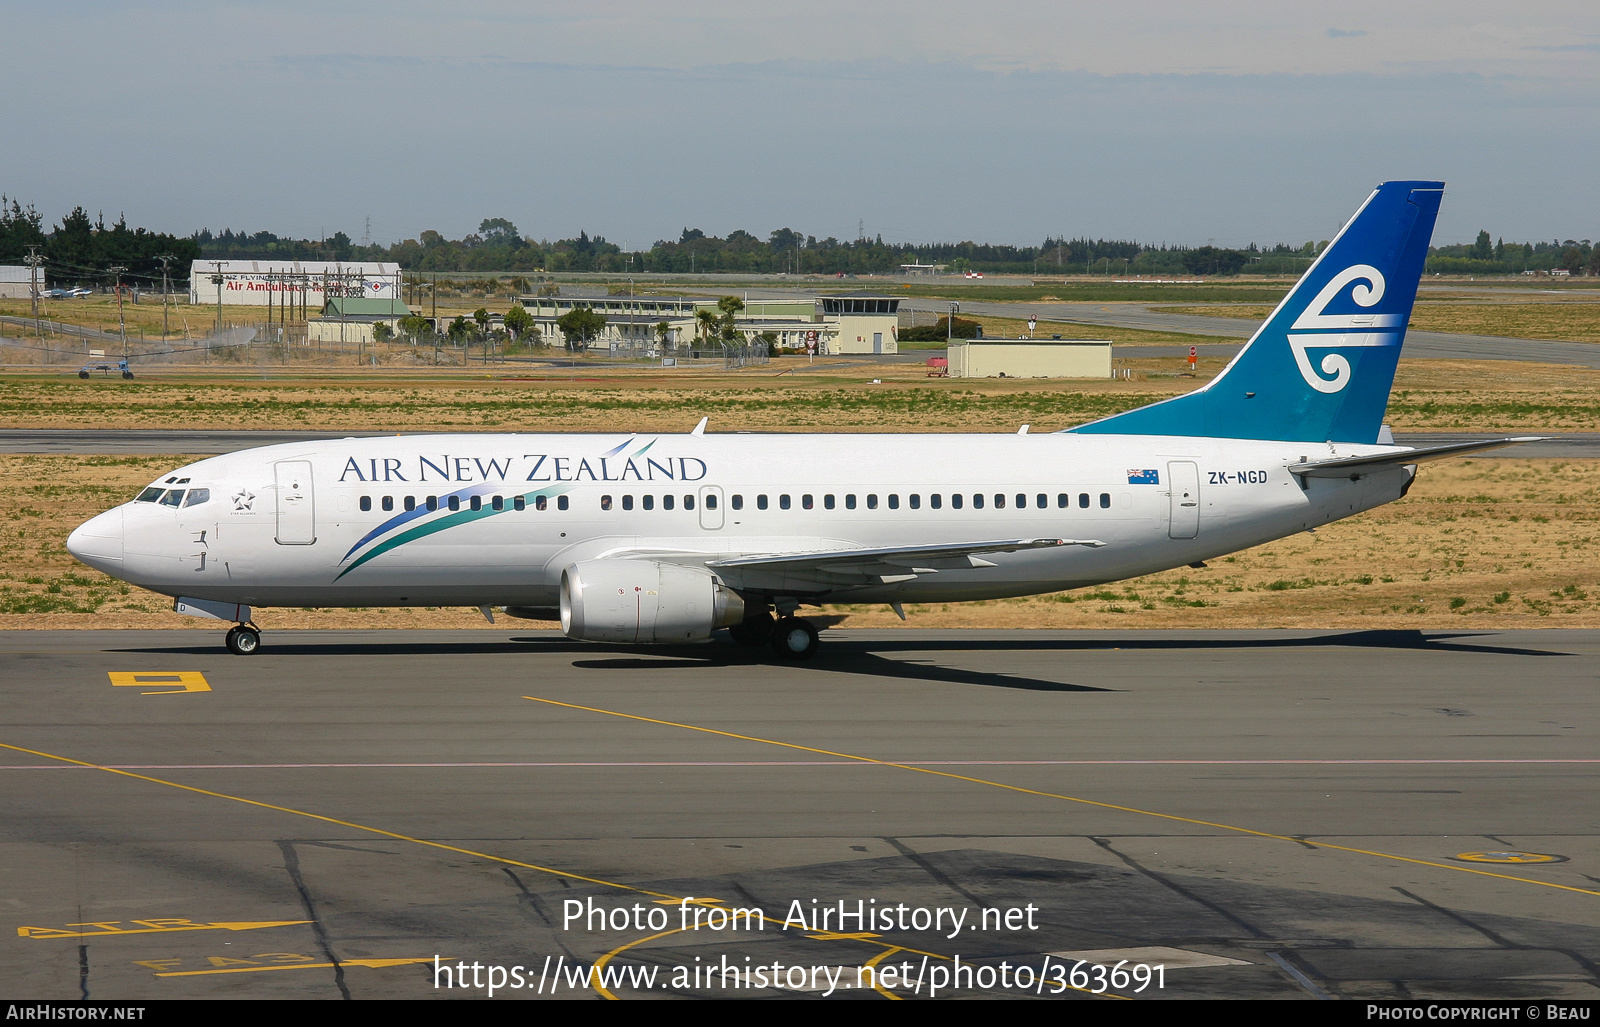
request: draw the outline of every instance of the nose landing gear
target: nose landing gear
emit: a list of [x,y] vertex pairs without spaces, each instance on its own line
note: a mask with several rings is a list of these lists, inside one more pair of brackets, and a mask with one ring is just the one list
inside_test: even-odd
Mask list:
[[225,644],[228,650],[236,655],[251,655],[257,652],[261,645],[260,629],[252,624],[246,623],[237,625],[229,630],[225,637]]

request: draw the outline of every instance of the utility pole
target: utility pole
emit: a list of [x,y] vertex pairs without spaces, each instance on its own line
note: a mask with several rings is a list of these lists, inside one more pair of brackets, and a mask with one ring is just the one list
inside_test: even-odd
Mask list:
[[211,280],[216,285],[217,297],[217,319],[216,334],[220,337],[222,330],[222,290],[224,279],[222,272],[222,261],[213,261],[215,268],[215,273]]
[[109,269],[115,277],[115,288],[118,301],[119,319],[119,333],[122,339],[123,347],[123,359],[128,357],[127,342],[122,293],[120,279],[120,274],[129,270],[127,266],[114,266]]
[[37,254],[37,245],[28,245],[29,255],[23,261],[30,266],[31,271],[30,275],[31,285],[30,289],[32,317],[37,321],[39,317],[39,303],[38,270],[43,261]]
[[164,339],[169,333],[169,315],[168,310],[169,282],[169,266],[171,261],[176,258],[172,255],[162,255],[157,258],[161,261],[163,268],[163,335]]

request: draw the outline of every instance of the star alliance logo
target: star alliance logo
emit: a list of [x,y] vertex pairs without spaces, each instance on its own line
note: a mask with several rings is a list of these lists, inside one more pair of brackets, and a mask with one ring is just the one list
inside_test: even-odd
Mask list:
[[252,511],[252,506],[255,495],[247,489],[242,489],[232,497],[235,511]]

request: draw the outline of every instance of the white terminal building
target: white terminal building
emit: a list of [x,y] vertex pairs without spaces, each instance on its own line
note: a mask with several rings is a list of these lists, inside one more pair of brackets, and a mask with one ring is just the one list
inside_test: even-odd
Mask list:
[[192,263],[190,273],[190,303],[195,304],[217,304],[219,289],[223,305],[277,306],[287,301],[289,306],[304,306],[307,310],[323,308],[330,298],[362,298],[401,301],[401,266],[394,262],[327,262],[309,261],[199,260]]
[[[811,298],[748,299],[735,320],[735,330],[749,343],[771,332],[779,349],[814,352],[819,355],[856,354],[892,354],[898,352],[898,297],[864,293],[844,293]],[[558,319],[576,308],[587,308],[605,317],[607,326],[591,344],[591,348],[639,348],[655,355],[660,338],[658,325],[667,323],[667,340],[674,352],[716,355],[718,345],[701,338],[699,312],[703,310],[722,317],[716,296],[619,296],[593,297],[524,296],[519,300],[545,338],[560,339]]]

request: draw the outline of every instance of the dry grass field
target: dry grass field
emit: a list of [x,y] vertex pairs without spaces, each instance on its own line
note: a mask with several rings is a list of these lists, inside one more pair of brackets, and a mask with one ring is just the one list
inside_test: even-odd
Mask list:
[[[787,358],[729,373],[651,368],[550,370],[466,369],[376,377],[351,370],[336,373],[265,367],[248,379],[235,372],[157,369],[131,382],[46,373],[0,376],[0,427],[144,429],[310,429],[334,431],[685,431],[704,415],[712,418],[711,430],[862,432],[1013,431],[1025,421],[1037,432],[1064,428],[1194,388],[1222,369],[1223,360],[1202,359],[1197,378],[1181,377],[1182,358],[1118,360],[1135,371],[1135,380],[931,379],[920,364],[863,364]],[[1388,418],[1395,430],[1594,431],[1600,424],[1600,371],[1508,361],[1401,361]]]
[[[1414,307],[1410,326],[1416,330],[1559,341],[1600,342],[1600,305],[1591,298],[1566,296],[1560,302],[1521,302],[1512,300],[1476,302],[1419,300]],[[1171,313],[1259,320],[1265,319],[1273,308],[1265,305],[1247,304],[1164,306],[1157,309]]]
[[[1210,563],[1205,569],[1183,569],[1089,590],[1026,599],[908,608],[910,627],[1208,628],[1253,627],[1326,628],[1600,626],[1600,461],[1477,459],[1427,465],[1408,498],[1366,514]],[[72,561],[63,544],[71,527],[130,496],[161,473],[186,461],[184,457],[0,456],[0,628],[192,628],[205,623],[170,613],[170,600],[118,582]],[[418,610],[263,610],[257,620],[265,627],[487,627],[474,609]],[[901,622],[886,608],[827,607],[851,626],[898,626]]]

